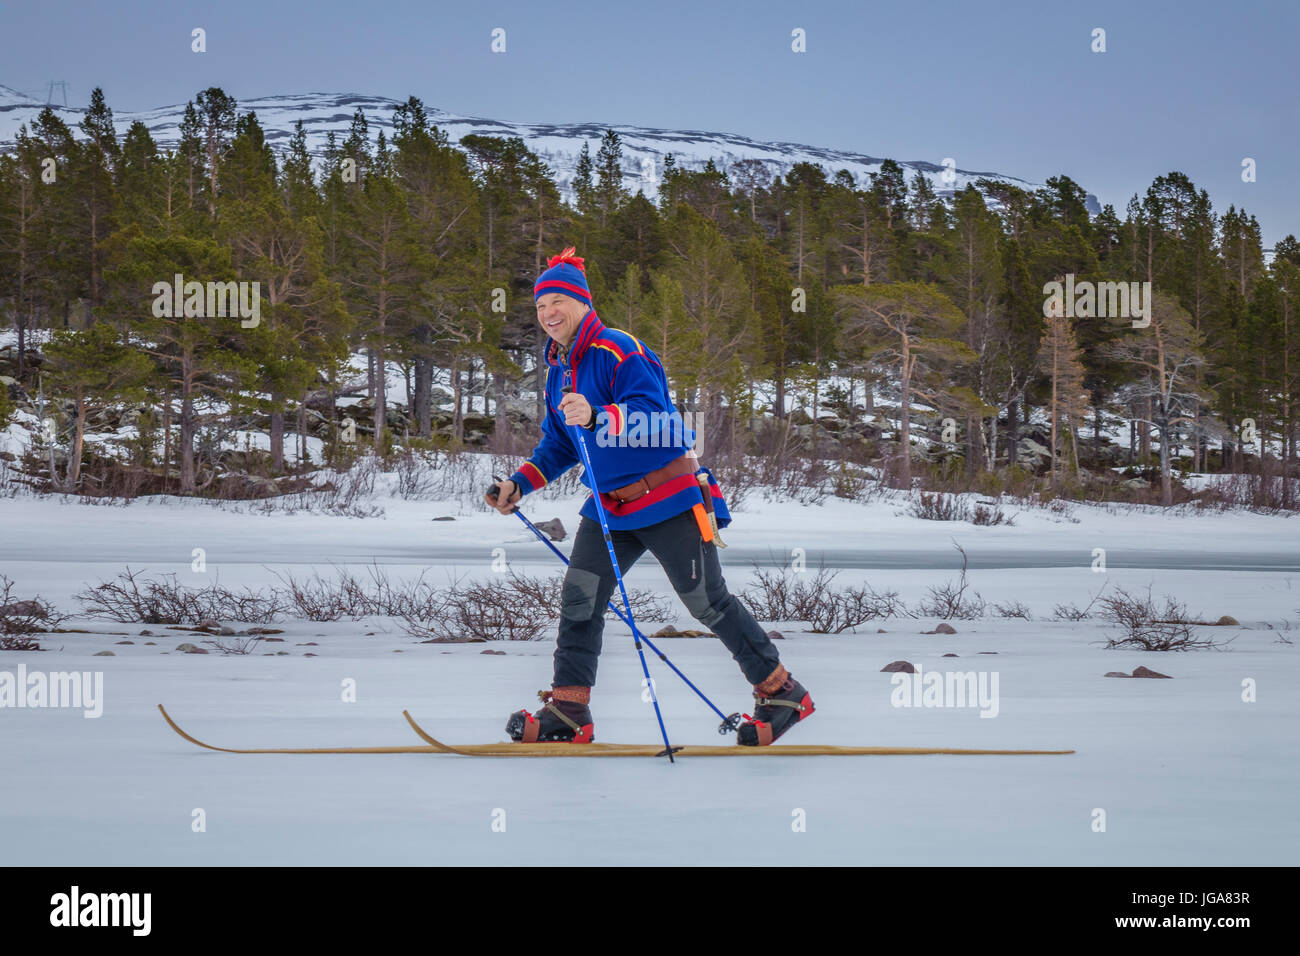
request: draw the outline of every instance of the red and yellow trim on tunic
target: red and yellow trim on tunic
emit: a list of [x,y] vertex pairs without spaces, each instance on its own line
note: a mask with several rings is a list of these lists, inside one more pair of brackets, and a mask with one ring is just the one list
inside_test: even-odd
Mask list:
[[615,378],[619,369],[624,362],[628,359],[639,355],[640,356],[649,359],[644,347],[640,341],[629,334],[629,338],[637,345],[637,351],[624,354],[619,351],[615,352],[620,356],[615,366],[613,374],[611,377],[611,388],[613,388]]
[[622,434],[626,427],[626,409],[624,404],[611,404],[600,407],[607,413],[608,427],[608,434],[614,436]]
[[547,484],[547,479],[537,467],[530,462],[525,462],[519,469],[520,475],[529,481],[532,486],[531,490],[535,491]]
[[590,343],[590,347],[603,349],[610,352],[616,356],[620,363],[627,356],[615,344],[607,340],[597,339]]

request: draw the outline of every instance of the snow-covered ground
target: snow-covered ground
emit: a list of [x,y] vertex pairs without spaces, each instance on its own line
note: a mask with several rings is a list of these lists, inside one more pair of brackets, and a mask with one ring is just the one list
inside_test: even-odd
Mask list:
[[[802,506],[753,499],[724,535],[723,561],[733,593],[751,581],[754,561],[776,566],[796,558],[842,569],[837,583],[897,589],[908,603],[958,573],[954,539],[971,555],[970,585],[991,602],[1023,601],[1035,618],[952,621],[956,635],[930,635],[935,619],[886,619],[841,635],[815,635],[780,621],[782,660],[813,694],[818,712],[781,742],[1076,750],[1065,756],[951,756],[642,760],[498,760],[425,755],[237,756],[201,750],[175,736],[155,710],[162,702],[186,731],[220,747],[418,745],[400,713],[406,707],[434,734],[453,744],[502,741],[505,718],[549,685],[553,637],[535,643],[444,645],[415,643],[393,620],[280,623],[282,640],[251,656],[183,655],[175,647],[199,636],[158,626],[75,619],[63,625],[97,632],[44,637],[45,653],[0,652],[0,671],[102,671],[102,717],[87,720],[80,709],[0,708],[0,858],[7,864],[416,864],[695,863],[700,864],[1293,864],[1300,846],[1292,805],[1300,780],[1295,741],[1300,665],[1287,631],[1300,616],[1300,549],[1293,520],[1249,514],[1171,515],[1152,509],[1074,508],[1070,517],[1022,511],[1011,528],[913,519],[899,500]],[[493,550],[532,575],[558,570],[558,561],[517,522],[462,501],[411,501],[381,496],[382,519],[258,513],[169,498],[96,508],[54,498],[0,499],[0,567],[20,598],[37,595],[72,613],[74,593],[131,569],[235,588],[277,585],[274,572],[302,575],[374,562],[394,577],[492,576]],[[1108,624],[1049,620],[1055,604],[1087,604],[1103,584],[1176,596],[1200,620],[1232,614],[1241,626],[1197,629],[1224,649],[1162,654],[1104,649]],[[654,742],[658,735],[627,626],[609,622],[593,704],[599,741]],[[996,717],[975,707],[900,707],[886,664],[902,658],[925,670],[972,671],[997,684]],[[717,640],[663,639],[655,643],[727,712],[750,709],[749,688]],[[716,717],[652,655],[649,661],[673,743],[717,744]],[[560,516],[572,531],[580,497],[527,500],[531,518]],[[661,570],[647,557],[628,574],[629,584],[672,596]],[[1102,676],[1144,664],[1173,680],[1121,680]],[[205,572],[191,571],[194,548],[204,548]],[[1096,549],[1105,549],[1106,571],[1093,571]],[[344,702],[345,681],[355,681],[356,702]],[[192,829],[199,808],[207,829]]]

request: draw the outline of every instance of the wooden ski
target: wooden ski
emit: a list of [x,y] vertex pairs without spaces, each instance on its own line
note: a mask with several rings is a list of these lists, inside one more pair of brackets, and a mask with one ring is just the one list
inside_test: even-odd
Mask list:
[[[764,747],[684,745],[673,747],[674,756],[839,756],[942,754],[959,755],[994,755],[1071,754],[1074,750],[1006,750],[937,748],[869,747],[795,744],[783,745],[775,744]],[[603,743],[577,744],[557,742],[526,744],[509,742],[478,745],[451,745],[442,743],[430,735],[404,709],[403,714],[412,728],[427,744],[440,752],[466,756],[536,757],[663,756],[665,750],[657,745],[638,745]]]
[[446,752],[445,748],[430,746],[363,747],[333,748],[286,748],[264,749],[239,749],[218,747],[199,740],[180,728],[168,714],[162,704],[157,705],[167,723],[179,736],[200,747],[221,752],[243,754],[378,754],[412,753],[429,754]]

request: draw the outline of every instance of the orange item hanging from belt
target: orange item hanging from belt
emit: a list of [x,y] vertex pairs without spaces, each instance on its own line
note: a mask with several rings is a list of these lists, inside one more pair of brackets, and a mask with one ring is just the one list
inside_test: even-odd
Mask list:
[[712,541],[714,537],[714,533],[703,504],[694,504],[692,509],[704,542],[708,543]]

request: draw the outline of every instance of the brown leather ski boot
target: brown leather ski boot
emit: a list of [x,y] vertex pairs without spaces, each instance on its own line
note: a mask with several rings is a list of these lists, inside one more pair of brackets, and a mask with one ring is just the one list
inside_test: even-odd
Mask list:
[[555,742],[590,743],[594,741],[594,723],[589,707],[590,687],[568,686],[539,691],[538,696],[544,706],[534,714],[523,709],[509,716],[505,731],[513,741],[522,743]]
[[756,705],[754,716],[745,714],[746,721],[738,729],[737,743],[746,746],[765,746],[770,744],[796,723],[811,715],[815,709],[810,694],[799,682],[795,681],[782,665],[778,666],[768,678],[753,688]]

